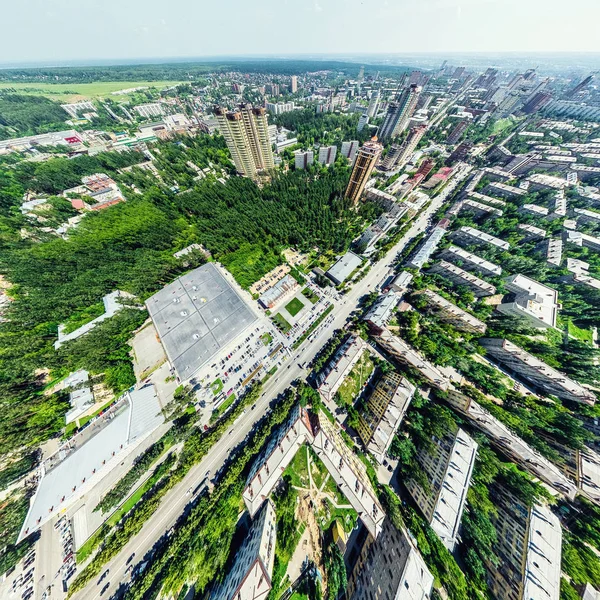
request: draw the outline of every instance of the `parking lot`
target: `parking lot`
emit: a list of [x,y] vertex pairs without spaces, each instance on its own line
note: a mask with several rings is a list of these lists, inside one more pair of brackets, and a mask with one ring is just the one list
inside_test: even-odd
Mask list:
[[285,360],[287,356],[285,341],[283,337],[268,319],[261,319],[258,323],[245,332],[245,336],[233,346],[225,349],[223,354],[214,358],[215,362],[203,368],[195,377],[190,380],[190,384],[195,387],[197,401],[204,404],[210,408],[219,408],[233,394],[239,396],[256,379],[262,378],[272,369],[281,365]]

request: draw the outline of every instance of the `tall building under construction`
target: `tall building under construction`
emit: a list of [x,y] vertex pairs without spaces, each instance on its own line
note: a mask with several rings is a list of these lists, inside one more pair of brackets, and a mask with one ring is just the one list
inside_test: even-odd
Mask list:
[[237,172],[241,175],[256,179],[260,173],[274,168],[274,161],[268,133],[268,124],[266,111],[263,107],[254,108],[248,104],[240,104],[236,111],[228,111],[220,107],[214,108],[220,132],[224,137],[233,159]]
[[381,155],[383,147],[374,137],[373,140],[367,142],[358,150],[355,162],[345,194],[345,197],[350,199],[355,206],[362,195],[369,178]]

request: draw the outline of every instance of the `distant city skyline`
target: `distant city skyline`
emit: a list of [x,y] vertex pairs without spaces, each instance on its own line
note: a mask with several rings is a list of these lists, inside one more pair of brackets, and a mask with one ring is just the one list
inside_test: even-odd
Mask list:
[[417,4],[402,0],[385,0],[379,3],[369,3],[364,0],[311,0],[305,3],[293,3],[289,0],[263,0],[258,4],[232,0],[222,6],[185,0],[173,0],[166,6],[156,0],[109,0],[80,3],[73,0],[25,0],[10,4],[4,11],[6,27],[0,40],[0,55],[3,65],[102,60],[136,60],[165,57],[191,57],[263,55],[371,53],[540,52],[600,52],[600,38],[597,34],[600,6],[595,0],[573,0],[567,4],[562,0],[423,0]]

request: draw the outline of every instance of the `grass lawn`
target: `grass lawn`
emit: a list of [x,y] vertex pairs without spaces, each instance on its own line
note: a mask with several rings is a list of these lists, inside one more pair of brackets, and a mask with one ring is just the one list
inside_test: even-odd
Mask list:
[[307,287],[301,292],[303,296],[309,300],[312,304],[314,304],[318,301],[318,297],[311,289]]
[[264,345],[267,346],[273,341],[273,338],[271,334],[267,332],[260,337],[260,338]]
[[583,329],[576,326],[573,322],[569,320],[567,324],[567,331],[570,336],[589,345],[593,345],[593,335],[591,329]]
[[272,318],[276,325],[283,333],[287,333],[292,327],[290,323],[279,313],[276,313]]
[[285,471],[285,474],[289,475],[291,479],[292,485],[299,487],[308,488],[309,483],[308,474],[307,452],[307,448],[304,444],[296,453],[294,458]]
[[298,298],[294,298],[284,307],[292,317],[296,316],[304,307],[304,305]]
[[334,520],[338,519],[347,533],[353,530],[358,518],[358,513],[353,509],[340,509],[336,508],[326,499],[327,509],[325,510],[322,509],[317,512],[316,516],[322,531],[327,531],[331,526]]
[[212,391],[215,396],[219,394],[222,390],[224,385],[221,379],[219,378],[212,382],[210,386]]
[[[118,82],[102,82],[65,84],[27,83],[0,82],[0,90],[5,89],[14,89],[19,93],[24,93],[45,96],[58,101],[70,101],[107,96],[110,96],[112,92],[135,87],[154,87],[161,88],[179,83],[175,81],[120,81]],[[115,100],[124,99],[125,95],[112,96]]]
[[341,385],[338,392],[344,404],[348,403],[352,404],[365,383],[372,373],[375,367],[369,352],[364,351],[362,356],[353,368],[351,372]]
[[236,394],[232,393],[231,395],[227,397],[224,401],[213,413],[213,417],[218,418],[222,414],[233,404],[236,399]]

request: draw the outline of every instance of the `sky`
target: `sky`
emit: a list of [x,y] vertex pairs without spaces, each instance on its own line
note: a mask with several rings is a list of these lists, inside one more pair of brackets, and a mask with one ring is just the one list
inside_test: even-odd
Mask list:
[[402,53],[427,52],[600,52],[600,0],[229,0],[225,1],[191,0],[4,0],[2,34],[0,38],[0,62],[5,63],[80,61],[99,59],[127,59],[259,55]]

